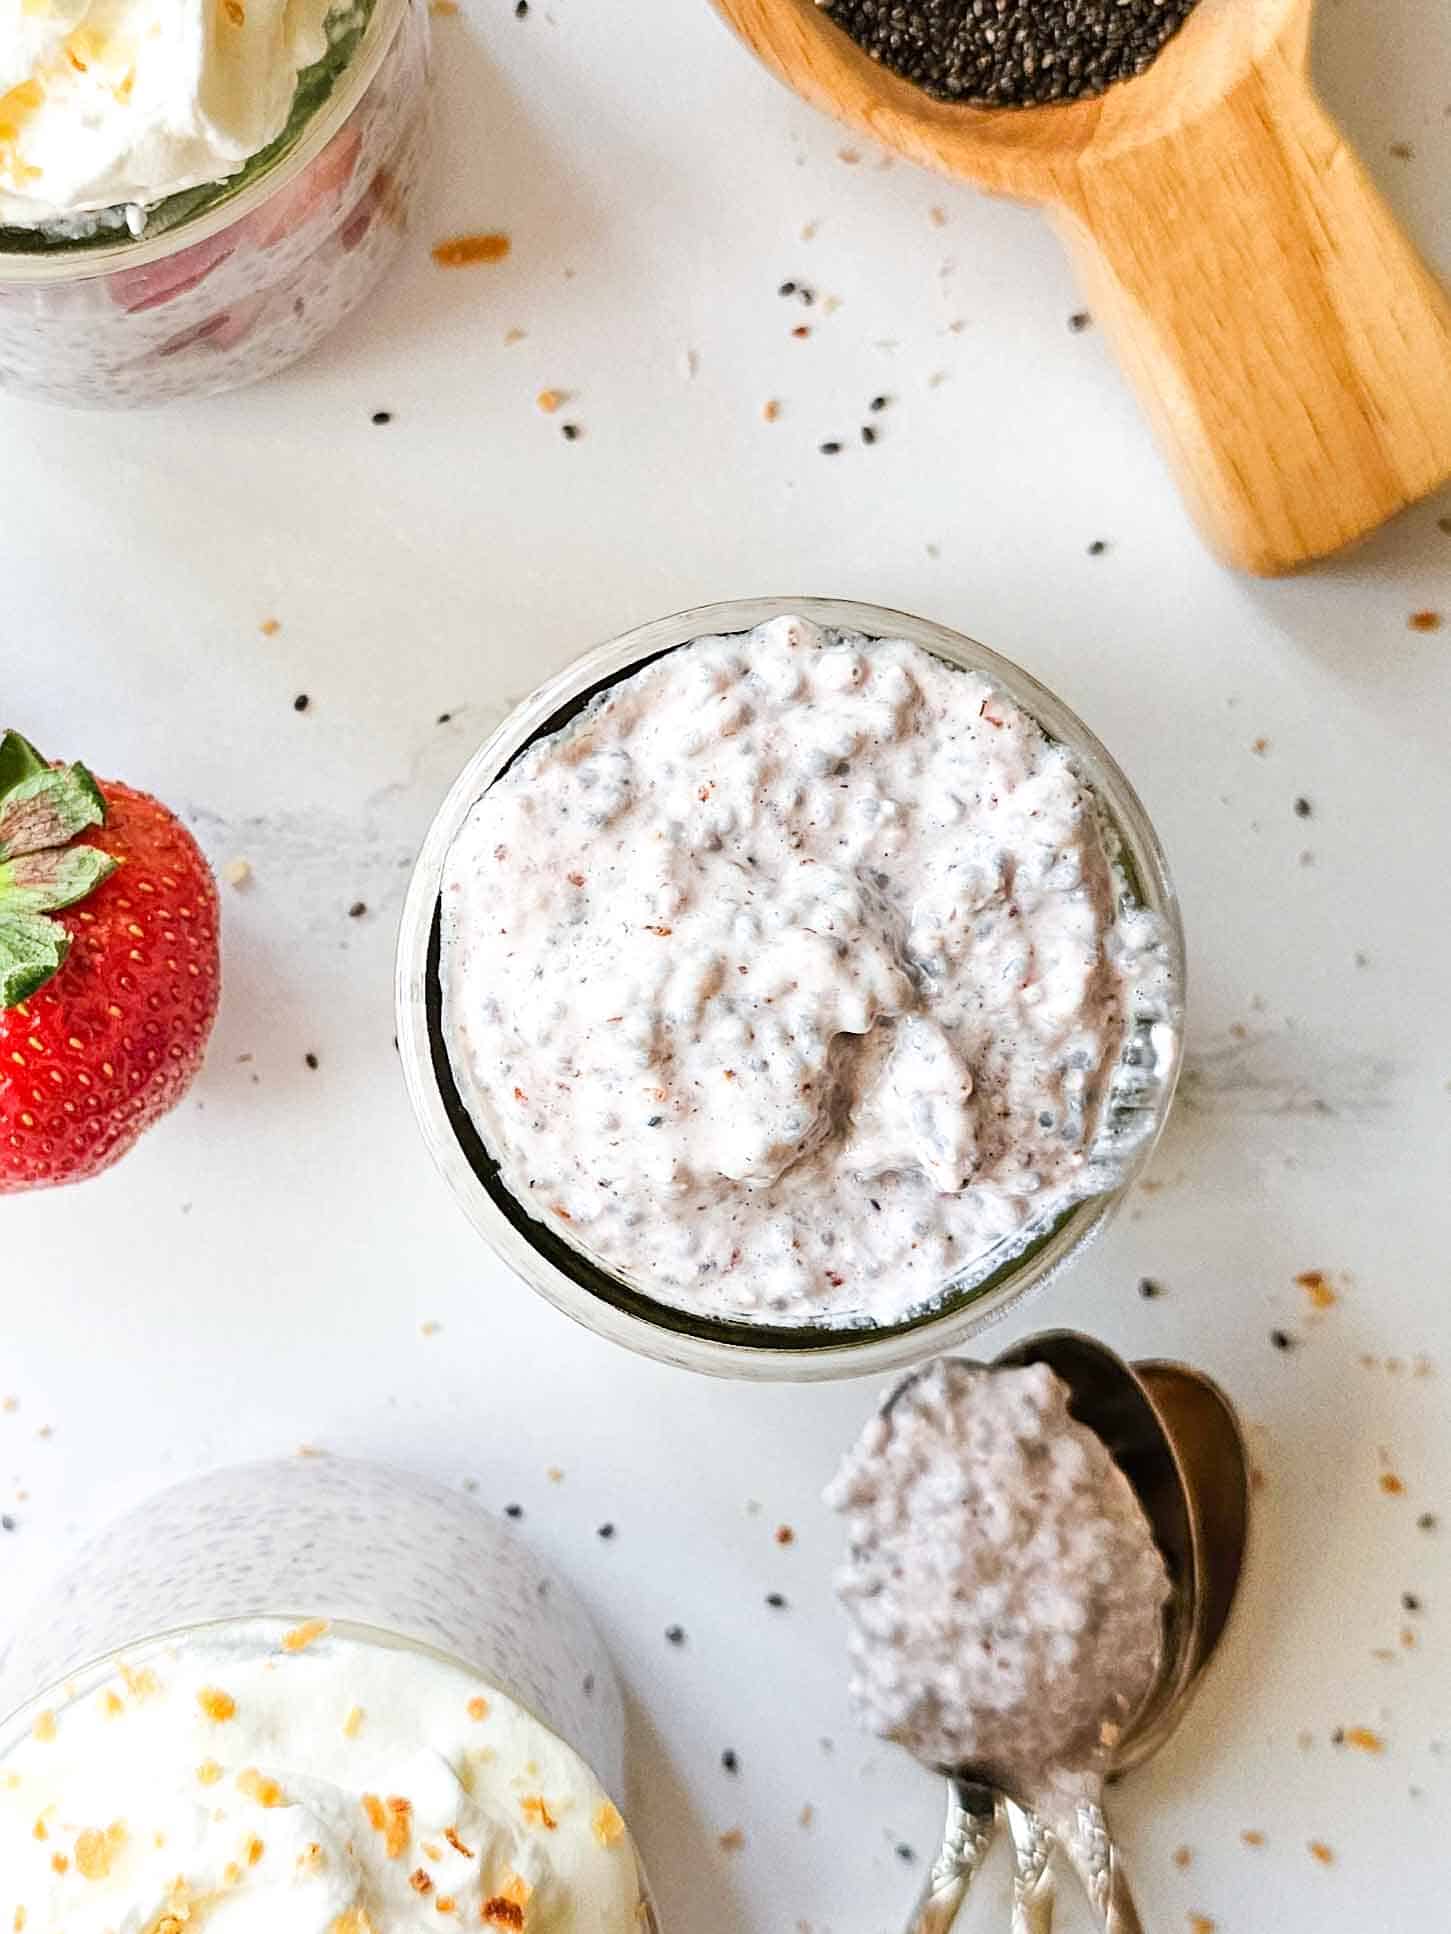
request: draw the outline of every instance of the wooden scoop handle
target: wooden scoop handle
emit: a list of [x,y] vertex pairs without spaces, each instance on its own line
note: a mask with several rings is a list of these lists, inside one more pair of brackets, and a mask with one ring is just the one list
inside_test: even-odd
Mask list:
[[1058,179],[1057,214],[1083,275],[1096,316],[1113,335],[1195,511],[1215,545],[1230,562],[1263,575],[1282,573],[1347,544],[1451,477],[1451,305],[1315,95],[1300,64],[1272,45],[1220,102],[1141,145],[1092,146]]

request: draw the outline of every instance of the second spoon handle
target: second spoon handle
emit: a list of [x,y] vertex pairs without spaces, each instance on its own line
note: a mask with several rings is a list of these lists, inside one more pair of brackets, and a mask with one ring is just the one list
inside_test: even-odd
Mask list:
[[1099,1923],[1107,1934],[1144,1934],[1124,1869],[1101,1805],[1096,1800],[1078,1799],[1062,1816],[1052,1821],[1053,1830],[1084,1887]]
[[1052,1934],[1055,1901],[1055,1886],[1051,1867],[1052,1835],[1036,1815],[1009,1799],[1005,1801],[1005,1812],[1015,1854],[1011,1922],[1012,1934]]
[[930,1872],[925,1889],[908,1925],[907,1934],[949,1934],[971,1883],[986,1858],[996,1828],[996,1796],[991,1789],[974,1781],[948,1780],[947,1814],[942,1846]]

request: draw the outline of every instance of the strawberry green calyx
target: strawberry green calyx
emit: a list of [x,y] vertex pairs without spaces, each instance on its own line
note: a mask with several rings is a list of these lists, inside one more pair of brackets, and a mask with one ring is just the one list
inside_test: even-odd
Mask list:
[[84,899],[117,868],[114,858],[90,846],[71,844],[82,831],[105,822],[106,802],[91,773],[81,764],[53,769],[24,737],[9,730],[0,739],[0,1010],[11,1008],[30,997],[59,971],[69,950],[70,936],[62,924],[46,916]]

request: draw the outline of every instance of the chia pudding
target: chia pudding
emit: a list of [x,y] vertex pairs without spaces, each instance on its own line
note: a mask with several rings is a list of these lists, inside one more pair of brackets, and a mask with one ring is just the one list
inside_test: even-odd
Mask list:
[[779,618],[748,634],[695,639],[612,685],[561,731],[531,745],[477,802],[450,847],[441,878],[443,1026],[456,1086],[508,1188],[529,1213],[607,1271],[668,1306],[726,1321],[849,1329],[895,1323],[986,1277],[1084,1198],[1112,1188],[1121,1177],[1107,1096],[1144,1016],[1169,1013],[1170,950],[1163,924],[1128,891],[1100,805],[1069,753],[998,687],[911,644]]
[[1162,1614],[1170,1589],[1165,1564],[1134,1491],[1100,1439],[1068,1413],[1068,1389],[1046,1365],[993,1369],[942,1358],[906,1383],[871,1420],[827,1491],[825,1500],[847,1520],[849,1556],[836,1581],[850,1624],[851,1697],[864,1726],[943,1770],[1010,1768],[1042,1775],[1092,1759],[1126,1727],[1153,1685],[1163,1646]]

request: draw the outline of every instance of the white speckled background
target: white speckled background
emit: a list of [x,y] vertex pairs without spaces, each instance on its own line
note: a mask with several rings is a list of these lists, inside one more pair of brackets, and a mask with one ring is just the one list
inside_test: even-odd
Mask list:
[[[1221,1378],[1255,1425],[1266,1481],[1244,1618],[1182,1739],[1118,1800],[1149,1928],[1164,1934],[1203,1912],[1226,1934],[1349,1934],[1443,1924],[1451,1799],[1450,1020],[1445,842],[1451,811],[1451,497],[1415,511],[1357,555],[1295,583],[1232,578],[1201,550],[1098,334],[1068,330],[1078,298],[1040,220],[863,153],[759,74],[699,0],[606,7],[575,0],[472,0],[438,28],[443,153],[427,226],[389,290],[318,359],[264,389],[149,419],[72,418],[6,403],[0,710],[46,748],[160,792],[187,810],[214,860],[249,859],[252,885],[226,891],[227,994],[210,1064],[190,1103],[111,1176],[74,1193],[6,1202],[0,1288],[0,1488],[0,1641],[50,1564],[87,1528],[177,1474],[302,1443],[398,1461],[525,1508],[524,1528],[580,1582],[616,1648],[638,1708],[639,1826],[673,1934],[895,1934],[939,1821],[933,1782],[850,1732],[828,1579],[837,1537],[815,1497],[872,1392],[714,1387],[614,1355],[515,1288],[478,1248],[415,1137],[391,1048],[391,940],[410,856],[450,776],[507,703],[579,650],[635,621],[710,597],[801,588],[896,603],[973,631],[1056,686],[1120,756],[1158,821],[1183,891],[1192,955],[1190,1073],[1151,1179],[1106,1242],[1015,1327],[1069,1321],[1132,1351],[1186,1355]],[[1323,0],[1323,86],[1432,260],[1451,271],[1451,17],[1442,0]],[[515,239],[504,265],[445,275],[427,257],[436,235],[497,226]],[[1313,1322],[1294,1274],[1326,1269],[1340,1301]],[[1337,1725],[1383,1734],[1379,1757],[1331,1745]],[[891,397],[874,449],[855,440],[873,394]],[[819,292],[811,313],[775,295],[787,277]],[[1419,607],[1447,610],[1439,635],[1406,630]],[[543,386],[572,392],[559,418],[534,407]],[[984,1895],[963,1930],[1006,1925]]]

